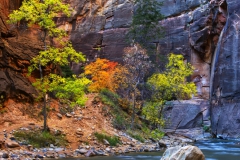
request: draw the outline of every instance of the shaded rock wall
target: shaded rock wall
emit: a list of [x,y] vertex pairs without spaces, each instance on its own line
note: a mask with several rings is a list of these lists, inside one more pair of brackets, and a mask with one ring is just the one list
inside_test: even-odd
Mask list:
[[[217,28],[214,25],[217,18],[213,19],[216,10],[213,5],[206,0],[197,0],[193,1],[189,0],[185,1],[179,0],[165,0],[161,11],[166,16],[165,20],[161,21],[161,25],[165,26],[165,35],[163,39],[153,41],[152,44],[159,48],[160,53],[158,54],[166,55],[172,52],[178,54],[183,54],[187,60],[193,64],[196,70],[191,79],[193,81],[198,85],[198,96],[205,99],[209,99],[210,77],[210,71],[212,54],[218,39],[212,32],[213,28]],[[72,17],[68,19],[58,18],[58,22],[59,26],[66,29],[70,34],[70,38],[76,50],[82,52],[87,55],[87,59],[91,61],[99,57],[121,62],[124,47],[128,46],[125,36],[131,22],[132,10],[133,6],[131,2],[127,0],[106,0],[86,1],[67,0],[75,10]],[[76,73],[80,73],[81,66],[78,64],[72,64],[72,68]],[[214,36],[215,41],[212,40]]]
[[239,34],[240,26],[240,12],[239,8],[240,4],[240,1],[236,0],[226,0],[224,9],[226,13],[227,18],[227,22],[225,26],[215,54],[215,63],[213,73],[214,73],[212,91],[212,130],[215,135],[221,134],[225,137],[239,137],[240,129],[240,100],[239,102],[240,94],[240,53],[239,55],[240,47],[240,32]]
[[2,0],[0,3],[0,98],[0,102],[1,106],[5,100],[9,98],[13,98],[20,101],[32,101],[36,92],[29,80],[26,76],[27,70],[27,66],[29,65],[29,61],[38,53],[40,49],[36,39],[33,38],[34,31],[27,30],[23,30],[18,32],[14,27],[7,24],[6,22],[8,13],[13,9],[18,8],[20,4],[19,0],[12,1]]
[[177,134],[193,139],[197,139],[209,136],[209,133],[204,133],[204,128],[206,132],[210,127],[210,108],[209,101],[205,100],[197,99],[194,100],[178,101],[171,102],[165,107],[163,111],[164,115],[165,123],[164,131],[168,134]]

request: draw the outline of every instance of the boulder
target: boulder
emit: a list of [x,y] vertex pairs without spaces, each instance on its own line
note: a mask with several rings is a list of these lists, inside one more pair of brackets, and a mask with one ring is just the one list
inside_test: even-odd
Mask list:
[[9,140],[6,140],[5,145],[10,148],[13,148],[20,147],[20,146],[17,142]]
[[60,119],[62,119],[63,116],[61,115],[63,114],[57,113],[57,117]]
[[66,117],[71,118],[73,116],[71,114],[67,113],[66,112]]
[[105,145],[110,145],[108,141],[105,139],[103,139],[104,146]]
[[89,151],[83,148],[80,149],[76,149],[75,151],[81,154],[84,154],[88,152]]
[[0,140],[0,149],[6,148],[5,147],[5,142],[2,140]]
[[195,146],[187,145],[189,146],[181,147],[180,146],[168,148],[164,153],[161,159],[162,160],[205,160],[205,157],[199,148]]
[[7,153],[3,153],[1,157],[4,158],[9,158],[9,154]]
[[203,137],[203,128],[202,123],[203,125],[204,120],[208,119],[209,122],[209,115],[206,115],[206,111],[209,111],[210,107],[209,106],[209,102],[206,100],[195,99],[195,100],[176,101],[168,102],[163,111],[164,118],[166,122],[165,127],[164,129],[166,134],[177,134],[192,139],[198,139]]
[[93,152],[95,151],[91,149],[90,150],[89,149],[87,153],[85,153],[86,158],[87,157],[91,157],[97,155]]
[[79,127],[76,131],[76,134],[79,135],[83,135],[84,133],[82,129],[80,128]]

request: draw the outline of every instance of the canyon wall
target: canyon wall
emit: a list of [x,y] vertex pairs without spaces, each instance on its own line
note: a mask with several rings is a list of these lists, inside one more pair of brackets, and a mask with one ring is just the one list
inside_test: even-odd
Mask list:
[[41,49],[37,40],[36,39],[37,32],[32,29],[26,29],[22,26],[18,26],[22,28],[18,31],[15,26],[9,25],[5,22],[8,18],[8,14],[13,10],[19,8],[20,4],[20,0],[1,0],[0,3],[0,108],[6,99],[11,98],[17,100],[21,102],[28,101],[33,101],[36,94],[37,94],[29,79],[26,77],[27,71],[27,67],[30,63],[29,62]]
[[[239,61],[238,50],[239,46],[240,12],[238,10],[240,3],[236,0],[165,0],[161,10],[165,17],[159,24],[164,26],[165,36],[161,39],[150,42],[160,50],[158,54],[165,55],[172,53],[184,55],[185,59],[195,67],[195,71],[190,80],[196,83],[199,95],[195,98],[210,100],[212,104],[211,112],[212,122],[212,130],[214,134],[222,134],[228,136],[236,136],[239,131],[240,123],[239,93]],[[74,10],[70,18],[60,17],[56,18],[57,25],[67,31],[75,49],[82,52],[86,55],[88,61],[92,61],[98,57],[121,62],[124,47],[129,46],[126,40],[125,36],[128,31],[132,18],[133,3],[129,0],[65,0]],[[13,98],[21,101],[25,100],[32,101],[36,93],[31,84],[31,79],[26,76],[29,60],[37,54],[42,48],[38,38],[38,30],[19,25],[18,27],[6,24],[7,17],[10,12],[20,6],[22,0],[1,0],[0,3],[0,69],[0,103],[9,98]],[[81,72],[81,64],[71,64],[72,70],[77,74]]]
[[239,137],[240,129],[240,79],[240,44],[240,32],[239,34],[240,26],[240,12],[239,8],[240,4],[240,1],[236,0],[226,0],[226,11],[227,21],[220,37],[214,56],[215,58],[213,62],[215,67],[212,70],[213,75],[212,92],[213,93],[211,98],[212,102],[212,109],[211,113],[212,121],[212,132],[216,135],[221,135],[224,137]]
[[[153,45],[159,48],[160,53],[158,54],[166,55],[170,53],[183,54],[186,60],[194,65],[195,69],[195,73],[192,77],[192,81],[196,83],[198,87],[198,97],[206,99],[209,99],[210,77],[210,71],[212,54],[222,28],[218,26],[219,31],[213,34],[214,27],[218,22],[219,15],[213,20],[215,10],[218,10],[218,3],[211,4],[205,0],[186,1],[178,0],[165,0],[161,12],[167,17],[159,23],[165,27],[165,34],[162,39],[152,41]],[[107,58],[116,61],[121,61],[124,47],[128,46],[125,36],[131,23],[133,6],[131,1],[125,0],[110,0],[82,1],[70,0],[66,2],[69,2],[74,10],[72,17],[68,19],[58,18],[58,25],[69,32],[70,38],[76,50],[82,52],[87,55],[87,59],[91,61],[97,58],[95,57]],[[72,64],[72,68],[75,73],[79,73],[81,67],[77,64]]]

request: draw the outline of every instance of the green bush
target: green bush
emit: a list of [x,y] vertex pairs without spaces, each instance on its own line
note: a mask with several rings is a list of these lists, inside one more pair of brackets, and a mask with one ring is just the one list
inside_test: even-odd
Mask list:
[[51,144],[58,146],[65,146],[67,143],[67,139],[66,141],[65,136],[61,135],[54,135],[49,132],[43,132],[40,130],[36,130],[38,131],[17,131],[13,133],[15,138],[20,141],[24,141],[28,143],[37,148],[42,147],[46,147],[50,145]]
[[138,131],[128,130],[127,133],[133,138],[143,143],[145,140],[143,133],[144,135],[144,133],[140,131]]
[[119,106],[118,99],[120,98],[118,94],[115,93],[110,91],[111,90],[105,89],[104,89],[100,91],[100,95],[99,95],[103,103],[112,106],[110,107],[115,107]]
[[126,112],[124,112],[120,106],[119,102],[120,96],[117,94],[108,90],[109,89],[104,89],[100,92],[99,96],[104,104],[110,106],[109,112],[114,118],[112,123],[115,128],[122,130],[127,129],[129,126],[129,121],[128,123],[129,115],[128,116]]
[[68,65],[63,65],[65,66],[61,66],[62,76],[66,78],[72,77],[73,73],[71,69]]
[[119,114],[120,115],[116,115],[114,118],[113,123],[114,128],[121,130],[127,129],[129,127],[129,123],[127,122],[126,118],[123,117],[125,116],[123,116]]
[[151,132],[151,137],[154,139],[161,139],[164,135],[165,133],[157,129],[153,130]]
[[104,142],[104,139],[108,141],[110,145],[111,146],[115,146],[120,143],[120,141],[118,137],[116,136],[109,136],[105,134],[96,132],[94,134],[98,141],[102,143]]
[[210,131],[210,127],[208,126],[203,126],[203,130],[206,132],[209,132]]

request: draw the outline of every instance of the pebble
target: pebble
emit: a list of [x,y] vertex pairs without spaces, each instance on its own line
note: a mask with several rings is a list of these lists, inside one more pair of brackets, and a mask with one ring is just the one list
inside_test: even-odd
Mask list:
[[[128,139],[122,142],[122,144],[114,148],[114,147],[109,146],[109,142],[105,139],[103,144],[99,144],[96,140],[95,146],[84,145],[73,151],[70,149],[55,146],[52,144],[49,145],[49,148],[43,148],[37,149],[32,146],[28,144],[21,144],[24,146],[20,149],[1,151],[0,149],[0,158],[25,159],[36,159],[40,158],[41,159],[46,157],[49,158],[57,158],[80,157],[87,156],[85,157],[98,156],[106,156],[116,154],[120,154],[132,152],[147,152],[158,151],[162,148],[168,147],[176,145],[183,145],[187,142],[191,142],[192,140],[186,138],[177,137],[173,138],[165,137],[160,140],[155,142],[151,140],[147,140],[146,143],[141,143],[131,137],[125,133],[119,131],[118,136],[121,138]],[[83,133],[82,128],[77,128],[75,132]],[[7,139],[8,143],[15,143],[19,145],[17,142]],[[93,135],[89,135],[90,138]],[[26,148],[25,150],[22,148]],[[8,132],[3,132],[6,133]]]
[[57,113],[58,118],[62,119],[63,116],[61,115],[63,114]]

